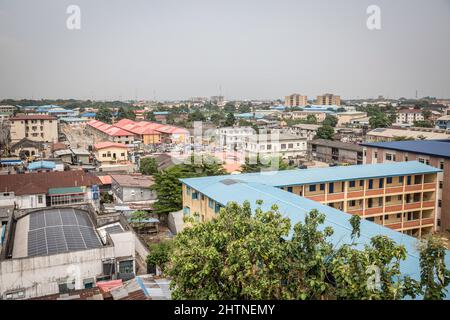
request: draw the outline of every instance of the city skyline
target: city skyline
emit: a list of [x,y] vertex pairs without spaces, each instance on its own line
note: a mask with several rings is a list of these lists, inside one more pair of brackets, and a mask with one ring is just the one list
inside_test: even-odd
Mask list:
[[381,95],[387,98],[410,98],[427,96],[450,98],[450,60],[450,44],[442,40],[450,38],[450,0],[436,0],[431,6],[419,1],[376,1],[381,10],[381,30],[369,30],[366,26],[368,15],[365,10],[373,2],[348,0],[337,3],[330,1],[215,1],[135,1],[131,7],[126,1],[76,1],[81,10],[81,30],[68,30],[66,26],[68,1],[42,1],[38,2],[0,0],[0,46],[3,58],[0,62],[0,99],[40,98],[57,99],[128,100],[132,99],[170,101],[187,99],[193,96],[212,96],[222,94],[230,100],[281,99],[288,94],[301,93],[311,99],[328,92],[339,95],[344,99],[375,98]]

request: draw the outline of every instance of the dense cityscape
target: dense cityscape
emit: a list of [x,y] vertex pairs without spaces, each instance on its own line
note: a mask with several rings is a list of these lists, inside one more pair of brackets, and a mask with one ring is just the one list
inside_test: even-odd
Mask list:
[[[0,2],[0,49],[6,56],[0,59],[0,291],[0,300],[167,300],[172,316],[260,315],[273,316],[283,308],[276,303],[321,300],[450,300],[450,107],[448,47],[442,26],[434,23],[450,13],[438,6],[425,12],[434,17],[421,36],[443,32],[425,47],[409,49],[411,30],[393,28],[394,6],[344,4],[349,13],[342,24],[337,5],[287,1],[279,5],[268,1],[263,4],[197,2],[178,4],[140,1],[128,6],[115,1],[103,16],[97,11],[111,3],[55,4],[42,0],[43,7],[32,4],[41,27],[18,23],[24,20],[23,3]],[[416,4],[407,13],[416,17],[424,6]],[[293,12],[308,12],[302,22],[292,18]],[[221,305],[202,304],[217,301],[240,301]],[[100,25],[109,16],[117,24]],[[435,50],[426,60],[422,50]],[[404,48],[393,48],[402,38]]]

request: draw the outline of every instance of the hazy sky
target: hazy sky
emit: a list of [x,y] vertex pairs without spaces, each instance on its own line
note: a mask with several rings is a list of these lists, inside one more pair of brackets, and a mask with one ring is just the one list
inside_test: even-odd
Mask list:
[[[325,92],[340,94],[344,98],[373,97],[380,95],[391,97],[414,97],[416,88],[421,96],[450,97],[450,0],[307,0],[22,0],[0,0],[0,98],[39,98],[150,99],[154,97],[161,100],[217,95],[220,87],[227,99],[280,98],[295,91],[311,98]],[[366,28],[366,8],[373,3],[381,7],[381,31],[371,31]],[[70,31],[66,28],[67,6],[75,4],[81,8],[81,30]]]

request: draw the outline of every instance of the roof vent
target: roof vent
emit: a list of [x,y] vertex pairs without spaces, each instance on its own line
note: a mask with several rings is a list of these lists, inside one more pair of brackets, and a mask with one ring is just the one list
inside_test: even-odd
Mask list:
[[232,185],[237,183],[241,183],[242,181],[234,179],[226,179],[219,181],[225,185]]

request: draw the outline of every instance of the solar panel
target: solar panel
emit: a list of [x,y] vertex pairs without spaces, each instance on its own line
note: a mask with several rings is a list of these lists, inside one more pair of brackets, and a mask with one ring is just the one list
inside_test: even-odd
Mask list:
[[66,211],[60,210],[63,224],[66,225],[76,225],[78,224],[77,221],[75,214],[73,210],[67,212],[66,209],[62,209]]
[[91,222],[88,217],[84,213],[77,211],[75,213],[77,221],[78,221],[78,225],[82,226],[86,226],[90,227],[92,226]]
[[105,228],[105,231],[109,234],[122,233],[123,231],[122,227],[119,225],[115,225],[110,227]]
[[52,210],[50,211],[46,211],[45,214],[46,226],[61,226],[62,224],[61,216],[59,212],[59,210]]
[[56,226],[58,227],[52,227],[46,228],[46,234],[47,242],[48,254],[55,254],[65,252],[67,251],[66,241],[65,240],[62,227],[60,226]]
[[68,250],[73,251],[79,250],[86,249],[86,246],[78,226],[64,226],[63,228],[65,239],[67,244]]
[[97,248],[101,246],[100,240],[99,239],[96,234],[94,230],[90,228],[82,227],[81,226],[79,227],[84,240],[87,248]]
[[33,230],[46,227],[45,226],[45,222],[44,211],[40,212],[34,213],[31,215],[30,216],[30,230]]
[[31,256],[44,255],[48,253],[47,249],[45,229],[36,229],[38,230],[29,231],[28,238],[28,255]]

